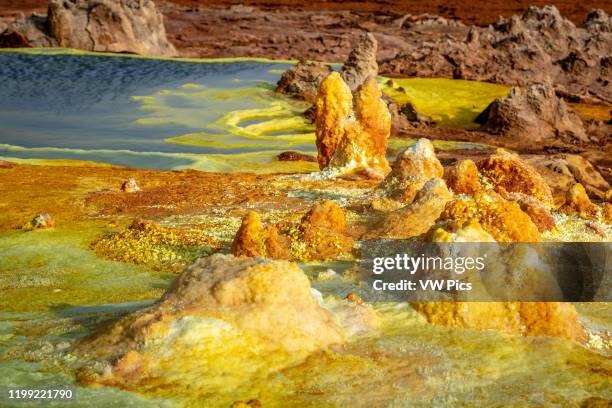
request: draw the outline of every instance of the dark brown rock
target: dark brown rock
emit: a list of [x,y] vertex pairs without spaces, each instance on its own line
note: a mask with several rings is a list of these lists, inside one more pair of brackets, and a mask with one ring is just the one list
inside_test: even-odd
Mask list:
[[0,34],[0,48],[18,48],[29,47],[29,42],[26,36],[22,33],[17,31],[12,30],[8,30]]
[[49,36],[47,20],[47,16],[35,13],[27,18],[19,18],[8,24],[6,28],[0,36],[0,47],[6,47],[10,48],[21,47],[44,47],[57,46],[57,43]]
[[430,125],[435,122],[428,116],[422,114],[417,111],[413,104],[408,102],[400,107],[400,113],[413,125],[419,126],[420,125]]
[[592,11],[579,29],[553,6],[530,7],[520,16],[514,16],[508,19],[502,18],[494,25],[484,28],[473,26],[463,39],[441,36],[433,41],[419,42],[380,64],[381,72],[410,76],[443,77],[482,80],[520,86],[527,86],[548,81],[554,83],[557,90],[581,97],[587,95],[595,96],[603,100],[612,101],[612,89],[608,58],[612,53],[612,34],[610,17],[602,10]]
[[[319,86],[324,79],[330,74],[332,70],[328,65],[318,62],[300,61],[297,65],[287,70],[281,77],[277,85],[276,91],[280,93],[287,94],[297,99],[301,99],[310,102],[314,102]],[[351,52],[341,70],[341,77],[353,92],[369,77],[378,75],[378,66],[376,60],[377,42],[374,36],[370,33],[365,33],[360,36],[357,44]]]
[[327,77],[332,70],[328,65],[318,62],[300,61],[298,64],[284,72],[279,81],[276,88],[276,92],[289,95],[297,99],[301,99],[314,104],[320,83]]
[[522,139],[529,143],[535,143],[547,140],[561,139],[567,142],[586,142],[587,138],[582,121],[576,113],[567,107],[563,101],[555,95],[553,87],[549,84],[533,85],[524,92],[517,88],[512,88],[507,98],[498,98],[485,109],[478,119],[483,124],[480,130],[496,134],[498,134],[518,140]]
[[310,155],[305,154],[295,151],[288,151],[280,153],[277,157],[277,160],[282,161],[297,161],[316,162],[316,158]]
[[378,75],[378,66],[376,58],[378,45],[377,41],[372,33],[365,33],[360,36],[358,44],[351,52],[347,60],[343,66],[341,74],[344,80],[353,92],[369,77]]

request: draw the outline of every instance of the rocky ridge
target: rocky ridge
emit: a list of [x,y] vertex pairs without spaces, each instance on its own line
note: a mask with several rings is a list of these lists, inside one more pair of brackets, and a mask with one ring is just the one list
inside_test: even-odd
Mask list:
[[19,19],[8,25],[0,36],[0,45],[24,47],[28,46],[41,47],[55,46],[101,52],[130,53],[151,56],[176,56],[177,52],[173,45],[167,40],[163,16],[152,0],[122,0],[118,1],[104,0],[50,0],[47,16],[35,14],[28,18]]
[[381,72],[405,76],[445,77],[488,81],[525,87],[534,84],[552,82],[557,91],[568,95],[612,101],[612,20],[603,10],[595,10],[590,12],[580,27],[565,19],[553,5],[541,8],[531,7],[520,16],[501,18],[497,23],[484,28],[472,26],[463,39],[441,38],[434,41],[421,43],[402,51],[396,56],[380,63]]

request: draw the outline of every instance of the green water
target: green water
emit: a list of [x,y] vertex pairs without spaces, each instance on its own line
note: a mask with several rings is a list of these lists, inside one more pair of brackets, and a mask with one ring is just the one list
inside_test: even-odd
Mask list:
[[[0,268],[0,286],[3,296],[0,308],[0,386],[46,386],[52,384],[77,386],[78,406],[103,407],[112,406],[194,406],[227,407],[233,400],[259,398],[268,407],[304,406],[320,407],[351,406],[430,407],[481,406],[550,406],[558,402],[565,405],[593,396],[612,398],[609,373],[612,368],[609,352],[595,344],[588,347],[554,338],[529,338],[493,332],[450,329],[429,325],[405,303],[378,301],[372,303],[382,322],[377,330],[353,336],[345,347],[312,356],[303,363],[263,379],[256,377],[219,394],[207,395],[202,387],[212,379],[194,377],[188,367],[175,379],[175,388],[145,395],[113,388],[89,388],[76,385],[72,372],[87,362],[71,354],[68,349],[75,340],[128,313],[148,305],[171,284],[173,276],[135,265],[99,259],[88,248],[88,243],[104,231],[104,225],[89,225],[26,233],[19,231],[0,233],[0,252],[3,256]],[[351,262],[300,264],[321,296],[319,301],[333,312],[339,299],[351,292],[365,296],[366,286],[342,273],[352,266]],[[609,304],[596,303],[580,305],[581,321],[600,332],[612,329]],[[338,276],[320,280],[319,273],[330,268],[338,272]],[[249,370],[246,366],[234,367],[226,369]]]

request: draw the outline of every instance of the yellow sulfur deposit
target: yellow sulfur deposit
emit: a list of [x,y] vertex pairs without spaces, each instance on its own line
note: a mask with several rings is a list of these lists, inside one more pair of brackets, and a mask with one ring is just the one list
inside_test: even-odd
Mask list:
[[478,169],[472,160],[467,159],[460,161],[453,167],[449,170],[446,176],[446,180],[449,187],[455,194],[470,194],[483,189]]
[[136,220],[124,231],[106,234],[92,243],[91,247],[98,255],[113,260],[138,264],[144,264],[156,268],[182,269],[186,264],[193,262],[196,258],[207,255],[212,251],[211,245],[211,239],[201,232],[190,232],[174,229],[160,227],[149,221]]
[[347,224],[343,210],[334,201],[326,200],[313,206],[309,212],[303,216],[299,223],[282,222],[264,227],[259,216],[256,212],[251,211],[244,216],[241,226],[235,236],[231,247],[232,253],[236,256],[250,257],[261,256],[273,259],[310,260],[318,260],[333,259],[351,252],[353,245],[353,239],[346,234]]
[[486,232],[478,222],[474,220],[470,220],[452,233],[448,232],[441,228],[437,228],[431,232],[430,241],[432,242],[495,242],[495,240],[490,234]]
[[388,78],[378,77],[384,92],[391,97],[400,105],[411,103],[419,113],[426,115],[432,118],[438,126],[445,127],[474,128],[478,126],[474,121],[479,114],[496,98],[508,96],[509,86],[484,82],[443,78],[393,78],[391,83]]
[[478,167],[481,172],[502,196],[506,196],[509,193],[517,193],[535,198],[541,202],[546,208],[550,209],[553,205],[553,197],[549,186],[538,172],[522,160],[516,155],[503,150],[504,149],[498,149],[497,153],[478,163]]
[[312,294],[308,278],[295,264],[282,261],[268,261],[261,259],[243,259],[218,254],[198,261],[179,276],[174,284],[156,304],[127,316],[103,332],[81,341],[76,348],[77,352],[97,359],[110,367],[101,371],[90,368],[81,370],[79,377],[82,382],[111,385],[142,391],[153,390],[182,390],[196,383],[202,395],[229,392],[248,380],[265,377],[272,372],[299,363],[311,353],[345,341],[345,336],[328,311],[322,308]]
[[529,216],[521,210],[519,204],[505,200],[498,194],[492,191],[476,192],[473,196],[465,197],[458,196],[448,203],[440,218],[441,220],[450,222],[457,226],[463,225],[467,221],[474,219],[478,221],[483,228],[499,242],[540,242],[540,237],[538,229]]
[[584,336],[584,330],[578,321],[578,317],[575,307],[569,303],[547,302],[416,302],[411,305],[431,323],[451,327],[484,330],[494,330],[531,336],[544,335],[559,337],[571,340],[581,340]]

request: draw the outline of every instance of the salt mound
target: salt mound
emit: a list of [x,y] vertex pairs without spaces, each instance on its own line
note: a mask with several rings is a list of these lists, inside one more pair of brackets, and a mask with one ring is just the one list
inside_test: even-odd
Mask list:
[[198,386],[205,393],[223,392],[234,388],[254,376],[265,376],[274,371],[300,362],[311,353],[345,341],[345,334],[330,313],[319,305],[312,294],[308,278],[293,262],[244,259],[218,254],[197,261],[183,272],[162,298],[152,306],[129,315],[100,332],[80,342],[76,347],[78,352],[101,361],[92,368],[83,369],[79,374],[81,382],[119,386],[147,391],[147,387]]
[[493,330],[530,336],[546,336],[559,337],[576,341],[584,340],[585,332],[578,320],[578,315],[573,304],[557,302],[415,302],[410,304],[431,323],[449,327],[483,330]]
[[414,199],[418,191],[421,190],[426,183],[433,178],[442,178],[444,173],[443,167],[437,158],[432,144],[428,139],[422,138],[415,143],[398,154],[391,171],[387,176],[381,185],[386,195],[403,203],[410,204]]

